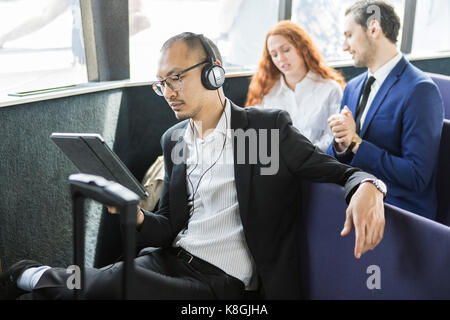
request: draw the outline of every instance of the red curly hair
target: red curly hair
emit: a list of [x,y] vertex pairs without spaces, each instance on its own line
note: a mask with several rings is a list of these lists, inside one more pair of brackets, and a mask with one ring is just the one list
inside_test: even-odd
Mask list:
[[265,46],[258,68],[251,81],[247,98],[246,107],[253,106],[260,104],[265,96],[268,94],[280,77],[281,73],[278,68],[274,65],[267,45],[269,37],[273,35],[280,35],[284,37],[296,48],[298,53],[304,60],[307,70],[315,73],[326,79],[336,80],[344,90],[346,83],[344,77],[337,71],[331,67],[327,66],[319,51],[308,34],[298,25],[288,20],[280,22],[270,30],[266,36],[265,42]]

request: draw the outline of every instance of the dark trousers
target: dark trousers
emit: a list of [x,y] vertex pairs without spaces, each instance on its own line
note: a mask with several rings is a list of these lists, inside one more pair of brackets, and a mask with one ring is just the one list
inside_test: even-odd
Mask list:
[[[148,250],[135,259],[134,284],[131,290],[131,299],[174,299],[179,300],[190,299],[227,299],[234,300],[243,298],[244,292],[244,284],[239,280],[227,274],[220,269],[196,257],[193,262],[184,255],[179,255],[177,249],[172,248]],[[123,263],[120,262],[100,269],[90,268],[85,268],[85,284],[81,294],[84,299],[122,299],[122,273]],[[46,271],[38,282],[32,294],[33,299],[74,299],[74,291],[66,285],[71,274],[62,268],[53,268]]]

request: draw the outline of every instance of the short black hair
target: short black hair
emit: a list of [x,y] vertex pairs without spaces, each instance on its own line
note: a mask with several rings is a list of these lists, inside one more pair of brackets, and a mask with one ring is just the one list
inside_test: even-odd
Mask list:
[[382,1],[366,0],[358,1],[345,11],[345,17],[352,13],[354,14],[355,22],[362,26],[364,30],[367,30],[369,20],[375,16],[376,19],[376,15],[374,13],[378,12],[380,20],[379,22],[384,34],[392,43],[396,44],[398,37],[401,25],[399,16],[396,13],[394,7],[390,4],[386,2]]
[[[167,40],[162,46],[161,51],[162,52],[172,47],[175,43],[179,41],[183,41],[187,46],[191,50],[195,50],[201,48],[204,53],[206,58],[208,55],[206,51],[201,42],[200,37],[201,35],[190,32],[184,32],[174,36]],[[215,59],[215,60],[219,60],[221,64],[223,64],[222,57],[220,53],[218,48],[214,42],[207,37],[203,36],[204,42],[210,47]]]

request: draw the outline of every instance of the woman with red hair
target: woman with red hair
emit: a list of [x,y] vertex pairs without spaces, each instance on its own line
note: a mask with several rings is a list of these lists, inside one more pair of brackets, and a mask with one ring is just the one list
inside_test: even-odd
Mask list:
[[246,107],[250,106],[282,109],[288,111],[296,128],[315,145],[325,152],[333,140],[333,135],[327,123],[328,118],[332,115],[338,113],[345,83],[343,76],[331,67],[326,66],[325,62],[308,34],[296,24],[290,21],[282,21],[270,30],[266,37],[264,51],[257,70],[250,84]]

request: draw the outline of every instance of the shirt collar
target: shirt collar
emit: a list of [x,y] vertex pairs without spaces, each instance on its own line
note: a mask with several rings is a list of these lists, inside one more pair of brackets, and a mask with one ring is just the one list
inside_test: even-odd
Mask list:
[[291,90],[290,89],[287,85],[285,81],[284,77],[281,73],[280,78],[280,93],[287,90]]
[[[312,71],[308,71],[308,72],[304,78],[299,82],[296,84],[295,91],[297,90],[299,86],[301,86],[305,85],[316,78],[316,76]],[[292,91],[288,86],[286,83],[283,75],[280,75],[280,93],[285,90]]]
[[394,58],[389,61],[373,74],[372,74],[369,69],[368,74],[368,78],[372,77],[371,76],[375,77],[377,83],[381,86],[381,85],[389,75],[390,73],[394,68],[400,61],[401,60],[403,55],[399,52]]
[[[215,129],[208,135],[207,139],[218,134],[227,135],[227,138],[232,138],[231,131],[231,104],[229,100],[225,98],[225,112],[223,112]],[[184,141],[189,144],[193,144],[194,140],[194,136],[198,138],[199,136],[195,127],[192,119],[189,119],[188,125],[186,131],[184,135]],[[195,135],[194,133],[195,130]]]

